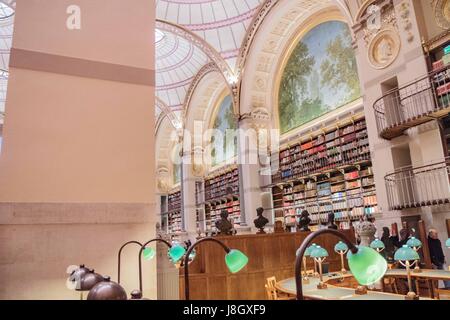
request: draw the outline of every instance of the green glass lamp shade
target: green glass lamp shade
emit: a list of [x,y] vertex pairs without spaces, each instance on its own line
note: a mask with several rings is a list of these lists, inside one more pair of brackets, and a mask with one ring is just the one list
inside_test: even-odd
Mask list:
[[422,242],[418,239],[414,237],[412,237],[407,241],[407,245],[412,248],[421,248],[422,246]]
[[148,247],[143,250],[143,255],[144,259],[148,261],[153,259],[156,255],[156,250],[150,247]]
[[446,247],[449,248],[450,248],[450,238],[446,240]]
[[339,253],[340,252],[346,252],[348,250],[348,246],[344,243],[345,242],[339,241],[335,246],[334,248],[335,252]]
[[420,258],[417,252],[407,245],[404,245],[403,247],[399,249],[395,252],[394,259],[397,261],[404,261],[419,260]]
[[231,273],[236,273],[243,269],[247,264],[248,262],[248,257],[240,251],[238,250],[231,250],[225,257],[225,262],[227,266]]
[[385,249],[385,244],[379,239],[375,239],[375,240],[371,242],[370,246],[371,248],[376,250],[377,249]]
[[186,249],[182,246],[178,244],[174,244],[169,250],[168,254],[173,263],[176,263],[181,260],[186,252]]
[[354,254],[350,251],[348,252],[347,257],[350,270],[358,283],[365,286],[374,284],[382,278],[386,272],[388,267],[387,262],[378,252],[371,248],[362,246],[358,248],[358,252]]
[[327,250],[319,246],[316,246],[311,252],[311,257],[314,258],[321,258],[328,257],[328,253]]

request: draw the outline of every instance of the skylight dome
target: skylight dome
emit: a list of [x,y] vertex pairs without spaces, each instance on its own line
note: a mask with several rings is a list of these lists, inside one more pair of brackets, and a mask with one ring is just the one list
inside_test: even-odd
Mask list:
[[9,18],[13,16],[15,12],[13,8],[9,7],[9,6],[2,2],[0,2],[0,20],[6,19]]
[[164,39],[164,34],[161,30],[157,29],[155,29],[155,43],[158,43]]

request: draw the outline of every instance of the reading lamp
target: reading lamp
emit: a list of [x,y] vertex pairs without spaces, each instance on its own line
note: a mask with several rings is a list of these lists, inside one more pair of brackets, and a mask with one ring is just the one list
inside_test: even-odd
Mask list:
[[309,235],[304,241],[299,249],[299,253],[296,258],[295,269],[295,275],[297,295],[297,300],[304,300],[301,275],[302,269],[302,260],[306,250],[313,240],[319,236],[325,234],[330,234],[334,235],[344,242],[348,246],[349,250],[347,254],[347,257],[350,270],[357,281],[364,286],[374,284],[383,277],[387,270],[387,261],[377,252],[371,248],[362,246],[357,247],[342,233],[336,230],[330,229],[322,229]]
[[326,259],[328,257],[328,253],[327,250],[319,246],[317,246],[312,249],[311,253],[311,257],[317,262],[319,269],[319,277],[320,281],[318,285],[317,286],[318,289],[326,289],[327,285],[323,282],[323,277],[322,264]]
[[412,289],[412,285],[411,272],[410,270],[413,265],[417,263],[417,260],[419,260],[419,256],[417,252],[407,245],[405,245],[399,249],[395,252],[394,259],[399,262],[402,266],[406,267],[408,282],[409,291],[405,298],[408,300],[417,300],[419,299],[416,293]]
[[380,239],[376,238],[375,240],[371,242],[370,247],[375,250],[379,253],[380,253],[385,250],[385,245]]
[[[412,237],[407,241],[406,245],[413,249],[414,251],[418,253],[418,252],[422,247],[422,242],[418,239],[414,237]],[[420,265],[420,255],[419,258],[416,263],[416,265],[413,271],[415,273],[419,273],[421,272]]]
[[243,269],[247,265],[248,261],[248,257],[240,251],[235,249],[231,249],[221,241],[214,238],[208,237],[209,238],[204,238],[198,241],[188,249],[187,253],[184,256],[184,270],[185,292],[185,300],[190,300],[189,275],[189,260],[194,249],[199,245],[204,242],[214,242],[218,244],[223,248],[226,253],[225,262],[228,268],[231,273],[237,273]]
[[347,271],[345,268],[344,256],[348,251],[349,250],[347,245],[344,242],[340,241],[335,245],[334,251],[339,254],[341,258],[341,272],[346,275]]

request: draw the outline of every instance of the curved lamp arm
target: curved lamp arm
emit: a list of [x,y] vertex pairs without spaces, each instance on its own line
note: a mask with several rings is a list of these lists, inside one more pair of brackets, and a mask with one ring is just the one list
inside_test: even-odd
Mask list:
[[350,251],[354,254],[358,252],[358,250],[354,244],[342,233],[338,231],[331,229],[324,229],[313,233],[308,236],[303,242],[299,250],[299,254],[296,256],[295,269],[295,275],[297,296],[297,300],[304,300],[301,275],[302,269],[302,259],[306,250],[316,237],[325,234],[330,234],[334,235],[339,238],[345,243],[346,243]]
[[185,254],[184,261],[184,266],[185,296],[185,300],[190,300],[189,279],[189,270],[188,272],[189,264],[189,257],[195,247],[204,242],[210,241],[218,244],[224,249],[227,254],[232,250],[222,242],[214,238],[207,237],[209,238],[204,238],[198,241],[188,249],[187,253]]
[[142,276],[142,253],[146,246],[150,244],[150,243],[157,242],[165,243],[170,249],[172,246],[169,242],[163,239],[159,238],[155,238],[147,242],[142,245],[141,246],[139,253],[139,289],[141,293],[143,293]]
[[123,249],[127,246],[131,244],[135,244],[139,246],[140,247],[142,247],[142,245],[140,242],[136,241],[130,241],[121,246],[123,247],[121,247],[119,250],[118,255],[118,284],[120,284],[121,278],[121,256]]

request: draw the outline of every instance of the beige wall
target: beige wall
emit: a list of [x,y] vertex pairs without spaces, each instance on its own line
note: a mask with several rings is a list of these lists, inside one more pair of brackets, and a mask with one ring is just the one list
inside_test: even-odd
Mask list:
[[[83,263],[116,281],[116,254],[121,244],[130,240],[149,241],[155,234],[154,162],[154,80],[154,7],[152,1],[136,0],[125,8],[122,0],[87,0],[75,1],[81,7],[82,30],[69,31],[66,27],[66,7],[74,1],[58,0],[21,0],[17,5],[13,50],[5,118],[3,148],[0,158],[0,299],[69,299],[79,297],[65,287],[66,268],[70,265]],[[128,293],[137,287],[137,248],[130,249],[134,254],[125,260],[123,281]],[[152,263],[146,267],[146,297],[156,298],[156,265]]]

